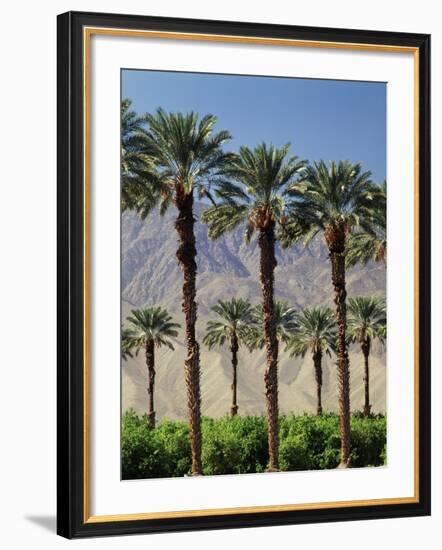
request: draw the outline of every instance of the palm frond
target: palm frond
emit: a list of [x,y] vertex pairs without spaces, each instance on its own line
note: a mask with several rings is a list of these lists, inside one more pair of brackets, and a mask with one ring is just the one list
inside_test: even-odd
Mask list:
[[[287,343],[297,328],[297,321],[296,310],[285,301],[275,301],[274,306],[274,319],[277,339],[281,342]],[[262,305],[256,305],[253,311],[253,322],[250,327],[247,337],[247,347],[251,350],[264,348],[265,342],[264,315]]]
[[247,147],[241,147],[238,155],[232,155],[223,170],[223,176],[214,182],[216,206],[209,208],[203,215],[201,219],[208,224],[210,238],[215,239],[227,232],[232,230],[242,223],[247,222],[245,237],[247,243],[256,229],[262,229],[271,223],[276,224],[284,223],[284,218],[286,214],[286,192],[306,166],[306,162],[300,160],[295,156],[288,156],[289,144],[279,148],[262,143],[253,150]]
[[201,216],[201,222],[208,224],[208,234],[211,239],[216,239],[225,233],[231,231],[246,220],[248,210],[246,205],[236,204],[230,204],[226,203],[219,206],[209,207]]
[[253,319],[253,310],[249,300],[240,298],[232,298],[229,300],[219,300],[211,309],[217,316],[217,320],[209,320],[207,324],[206,334],[203,340],[204,344],[210,349],[216,346],[223,346],[227,339],[229,341],[235,335],[241,345],[246,340],[250,325]]
[[364,265],[371,261],[386,263],[387,253],[386,210],[386,181],[384,181],[372,195],[370,203],[370,207],[363,207],[364,217],[359,229],[350,236],[347,243],[346,258],[346,264],[348,268],[360,263]]
[[152,308],[136,309],[131,310],[131,315],[126,318],[127,325],[123,332],[123,343],[122,348],[127,355],[133,350],[136,354],[149,342],[153,342],[156,347],[166,346],[173,350],[174,348],[171,338],[177,338],[180,325],[174,322],[172,318],[166,310],[160,307],[150,307]]
[[347,315],[348,329],[348,334],[351,341],[370,344],[370,342],[376,338],[383,342],[386,336],[386,308],[385,299],[377,296],[366,297],[364,296],[349,298],[347,306],[348,316]]
[[287,205],[288,215],[288,220],[285,232],[284,245],[289,246],[299,241],[305,236],[307,244],[319,231],[323,231],[330,226],[343,226],[347,232],[358,227],[368,228],[373,226],[373,217],[376,203],[379,198],[379,187],[372,182],[370,172],[362,170],[361,164],[353,164],[347,161],[336,163],[331,161],[328,165],[322,160],[304,168],[298,181],[293,184],[287,192],[289,200]]
[[123,129],[122,142],[122,208],[134,210],[144,219],[157,205],[162,215],[181,194],[192,194],[195,190],[201,196],[206,196],[214,203],[210,188],[216,179],[222,177],[232,158],[232,154],[223,150],[223,146],[231,139],[230,133],[224,130],[215,132],[216,117],[210,114],[201,117],[196,113],[169,113],[160,108],[154,113],[149,113],[141,117],[128,110],[131,104],[126,99],[123,106],[122,125]]
[[335,350],[336,334],[336,328],[334,316],[332,311],[329,307],[304,308],[296,317],[297,328],[287,344],[286,351],[289,351],[291,357],[296,356],[303,356],[308,352],[314,353],[319,352],[330,354]]

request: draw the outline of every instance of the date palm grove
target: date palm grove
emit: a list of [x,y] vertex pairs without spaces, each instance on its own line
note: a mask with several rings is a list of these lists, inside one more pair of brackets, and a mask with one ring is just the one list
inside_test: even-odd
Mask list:
[[[231,134],[226,130],[218,130],[216,116],[167,112],[160,108],[154,113],[139,116],[131,110],[131,101],[126,99],[122,103],[121,172],[122,210],[133,210],[144,220],[156,207],[162,215],[172,205],[176,211],[174,226],[178,239],[176,257],[183,277],[181,305],[184,316],[184,339],[186,350],[184,368],[191,451],[191,475],[202,475],[201,388],[200,344],[197,339],[197,243],[195,237],[195,223],[206,224],[209,238],[215,241],[240,226],[244,228],[244,242],[249,243],[256,236],[259,259],[258,275],[261,292],[260,303],[254,306],[246,299],[233,296],[228,300],[214,300],[203,342],[209,349],[226,345],[230,348],[232,371],[232,398],[230,413],[232,417],[238,415],[238,352],[241,345],[250,352],[261,348],[265,349],[264,395],[267,417],[268,471],[280,470],[279,447],[278,358],[281,342],[292,356],[311,355],[315,373],[317,414],[322,415],[322,362],[324,354],[336,355],[340,440],[340,468],[350,467],[350,370],[348,350],[351,341],[360,345],[365,361],[365,399],[364,414],[370,414],[369,391],[369,355],[373,339],[383,340],[385,333],[385,304],[381,299],[360,297],[347,300],[346,272],[354,266],[372,261],[386,262],[386,183],[380,186],[372,181],[370,172],[348,161],[326,162],[322,160],[311,163],[291,154],[289,144],[279,147],[263,142],[252,148],[241,146],[236,153],[228,150]],[[282,249],[308,243],[322,235],[329,254],[334,311],[325,305],[298,311],[289,304],[275,299],[276,252],[279,240]],[[173,348],[171,339],[178,337],[178,326],[165,310],[150,303],[148,308],[133,311],[122,330],[122,356],[126,359],[144,348],[149,375],[149,423],[155,426],[154,393],[155,365],[154,348],[163,345]],[[194,200],[200,199],[206,207],[199,220],[195,218]]]

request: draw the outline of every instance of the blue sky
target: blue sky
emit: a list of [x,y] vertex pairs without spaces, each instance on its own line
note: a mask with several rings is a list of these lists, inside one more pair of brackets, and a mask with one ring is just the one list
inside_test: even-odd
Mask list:
[[122,97],[132,99],[134,110],[139,113],[152,112],[161,106],[167,111],[195,111],[202,115],[210,113],[218,117],[218,129],[227,129],[234,136],[229,149],[237,150],[240,145],[254,146],[262,141],[271,142],[278,147],[290,141],[292,153],[309,160],[348,160],[362,163],[364,170],[371,170],[375,181],[382,181],[386,176],[386,83],[377,83],[268,77],[130,70],[122,70]]

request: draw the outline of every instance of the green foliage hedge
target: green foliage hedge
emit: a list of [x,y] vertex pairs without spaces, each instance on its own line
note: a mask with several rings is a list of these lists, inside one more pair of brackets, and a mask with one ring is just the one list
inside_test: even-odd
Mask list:
[[[123,415],[122,432],[122,479],[134,479],[164,477],[180,477],[189,473],[191,465],[188,423],[181,421],[163,421],[154,429],[150,428],[146,416],[140,417],[133,411],[128,411]],[[205,475],[254,473],[265,472],[268,463],[267,440],[267,424],[264,416],[236,417],[225,417],[217,419],[202,418],[202,436],[203,440],[202,455],[203,471]],[[280,468],[286,471],[336,468],[339,462],[340,440],[338,414],[330,413],[319,417],[307,414],[280,417]],[[351,463],[353,467],[378,466],[386,464],[386,418],[380,415],[366,419],[359,413],[351,416]]]

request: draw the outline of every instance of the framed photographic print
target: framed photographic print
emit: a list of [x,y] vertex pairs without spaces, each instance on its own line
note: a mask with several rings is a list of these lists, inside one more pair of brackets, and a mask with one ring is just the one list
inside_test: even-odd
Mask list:
[[107,535],[426,515],[430,513],[430,41],[429,35],[71,12],[58,16],[58,534],[69,538]]

